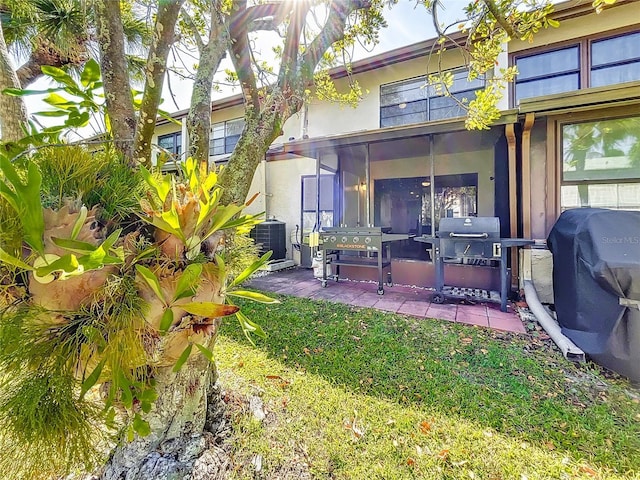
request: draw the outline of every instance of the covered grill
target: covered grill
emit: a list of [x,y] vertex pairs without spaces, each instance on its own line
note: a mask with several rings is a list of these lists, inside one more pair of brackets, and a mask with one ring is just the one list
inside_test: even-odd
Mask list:
[[[409,239],[409,235],[389,233],[389,229],[378,227],[363,228],[359,227],[324,227],[320,235],[320,247],[322,251],[323,269],[322,286],[327,287],[327,273],[328,253],[331,251],[335,252],[335,257],[331,262],[336,268],[333,277],[337,282],[339,278],[339,266],[344,265],[369,268],[378,268],[378,288],[377,292],[380,296],[384,293],[383,280],[383,269],[391,264],[390,259],[390,242]],[[367,253],[366,257],[360,254]]]
[[553,255],[553,281],[555,308],[562,332],[595,361],[640,383],[640,211],[619,211],[589,208],[582,208],[564,211],[551,231],[547,243]]
[[[510,238],[500,238],[500,223],[498,217],[466,217],[462,218],[440,218],[439,229],[436,237],[425,236],[417,237],[413,240],[434,245],[435,249],[436,285],[436,292],[431,300],[435,303],[443,303],[446,298],[463,299],[475,301],[486,301],[500,303],[502,312],[507,310],[508,284],[507,257],[508,248],[533,244],[533,240]],[[501,292],[444,285],[444,266],[445,262],[456,262],[471,265],[484,265],[490,262],[496,263],[500,269],[500,278]]]

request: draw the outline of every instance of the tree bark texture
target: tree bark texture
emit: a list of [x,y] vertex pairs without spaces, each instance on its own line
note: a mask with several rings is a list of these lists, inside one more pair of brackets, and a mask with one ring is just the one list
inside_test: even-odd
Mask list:
[[134,144],[136,121],[125,52],[125,39],[119,3],[115,3],[109,0],[97,0],[95,4],[96,12],[98,36],[101,58],[101,67],[110,126],[115,148],[133,165],[134,161]]
[[175,32],[175,27],[180,10],[185,0],[159,0],[158,8],[151,46],[146,67],[146,78],[144,91],[139,114],[134,145],[134,157],[138,162],[147,166],[151,166],[151,143],[154,132],[158,108],[161,98],[169,51],[176,39]]
[[209,149],[211,122],[211,92],[213,84],[213,78],[224,56],[229,44],[229,35],[221,13],[219,2],[213,2],[211,16],[211,26],[208,43],[200,47],[200,58],[192,93],[190,109],[186,120],[189,139],[189,148],[188,155],[197,160],[206,168],[208,167]]
[[156,376],[158,398],[151,412],[144,417],[150,424],[152,433],[145,437],[136,436],[132,442],[124,441],[114,452],[99,477],[102,480],[187,480],[224,478],[231,465],[228,449],[223,445],[230,432],[224,418],[224,405],[215,382],[217,375],[214,367],[205,357],[199,355],[192,358],[177,374],[169,367],[161,369]]
[[[27,112],[26,107],[22,98],[9,96],[0,93],[0,126],[3,142],[13,142],[17,141],[24,136],[21,126],[27,123]],[[6,88],[21,88],[15,71],[12,66],[5,41],[1,23],[0,25],[0,92]]]

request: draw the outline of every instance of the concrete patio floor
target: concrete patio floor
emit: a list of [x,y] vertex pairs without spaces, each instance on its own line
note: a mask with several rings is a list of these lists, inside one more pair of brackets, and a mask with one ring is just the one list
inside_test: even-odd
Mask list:
[[361,307],[365,307],[422,318],[430,318],[518,333],[526,333],[523,323],[511,304],[506,312],[501,312],[498,304],[466,304],[453,302],[441,304],[430,303],[433,291],[427,289],[397,285],[384,287],[384,295],[377,295],[377,283],[343,280],[337,282],[329,280],[327,287],[323,288],[320,281],[313,276],[313,269],[291,268],[252,278],[248,286],[262,291],[328,301]]

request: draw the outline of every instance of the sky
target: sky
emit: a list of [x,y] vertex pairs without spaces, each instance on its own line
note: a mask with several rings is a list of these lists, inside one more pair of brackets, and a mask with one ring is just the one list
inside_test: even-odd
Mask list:
[[[354,61],[435,37],[435,32],[431,16],[424,7],[411,0],[399,0],[395,6],[386,9],[385,16],[388,26],[379,32],[380,42],[372,49],[368,51],[363,48],[357,49],[354,53]],[[191,91],[191,81],[183,80],[173,74],[170,80],[171,90],[165,81],[162,109],[169,112],[175,112],[189,107]],[[454,22],[457,17],[461,16],[463,7],[468,4],[470,0],[447,0],[442,2],[445,6],[440,15],[441,22],[446,23]],[[27,106],[29,113],[50,109],[48,105],[42,102],[40,96],[26,97]],[[44,78],[28,88],[36,90],[48,88],[52,86]],[[223,98],[238,92],[225,87],[222,92],[214,93],[213,99]],[[38,117],[39,121],[44,124],[51,124],[48,118]],[[193,59],[186,59],[185,62],[193,62]],[[95,132],[87,132],[88,136]],[[259,45],[263,48],[269,45]],[[230,68],[230,62],[226,66]]]

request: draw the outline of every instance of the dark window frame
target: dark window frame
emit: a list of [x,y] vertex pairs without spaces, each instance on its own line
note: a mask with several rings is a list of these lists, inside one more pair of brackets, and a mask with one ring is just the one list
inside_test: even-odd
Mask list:
[[[244,118],[239,116],[238,118],[230,119],[222,122],[218,122],[211,125],[211,130],[209,146],[209,156],[218,156],[232,153],[240,137],[245,125]],[[228,125],[240,121],[242,124],[242,129],[240,130],[240,134],[234,135],[228,135]],[[222,129],[222,136],[215,136],[217,130]],[[214,144],[218,141],[218,145]]]
[[[178,131],[158,136],[157,145],[170,153],[175,156],[179,158],[182,153],[182,131]],[[161,145],[162,141],[170,138],[172,139],[172,147],[170,148]]]
[[[578,90],[586,89],[591,87],[591,72],[598,69],[593,67],[592,62],[592,45],[599,42],[640,33],[640,29],[634,25],[589,36],[582,37],[577,39],[572,39],[557,43],[520,51],[509,54],[509,65],[514,66],[519,59],[536,56],[577,46],[579,50],[579,71]],[[517,107],[516,100],[516,86],[526,82],[518,82],[518,76],[515,81],[511,84],[509,90],[509,103],[512,108]],[[640,58],[634,58],[612,62],[603,66],[599,66],[600,69],[612,66],[628,64],[640,62]],[[551,78],[562,75],[564,72],[560,73],[556,72],[554,74],[538,76],[535,79]],[[525,80],[531,82],[534,78],[530,77]],[[613,85],[613,83],[606,85]]]
[[[380,85],[379,98],[379,128],[384,128],[440,120],[463,117],[464,114],[452,116],[447,115],[433,119],[434,112],[450,108],[456,109],[461,108],[451,98],[437,92],[435,86],[428,84],[427,76],[419,76]],[[384,92],[385,87],[403,86],[409,86],[406,91],[419,90],[422,94],[418,98],[404,102],[385,104],[384,98],[393,95],[391,91]],[[458,89],[452,89],[451,94],[460,100],[465,97],[469,102],[474,99],[474,93],[486,86],[486,78],[473,80],[482,82],[482,86]],[[389,124],[385,124],[384,119],[407,117],[411,116],[423,116],[422,120]],[[432,108],[433,100],[447,99],[455,103],[449,107]],[[391,111],[398,108],[406,109],[406,113],[402,113],[395,115],[384,115],[384,110]],[[462,73],[469,73],[465,68],[458,68],[449,71],[455,76]],[[419,87],[410,87],[413,85],[422,85]],[[406,108],[410,106],[419,108]],[[469,86],[474,83],[468,82]],[[405,107],[400,107],[403,103]]]

